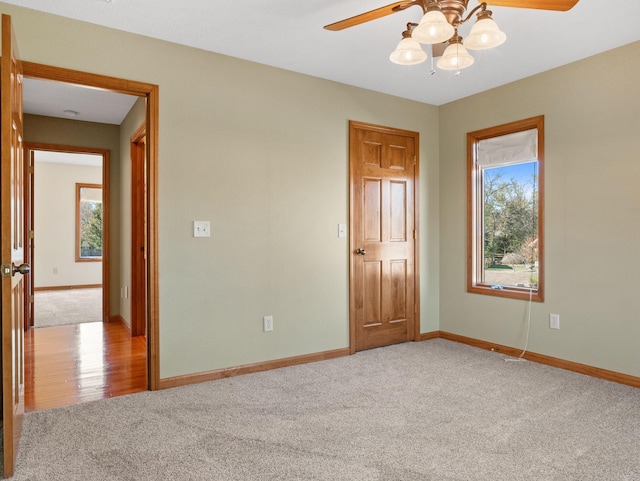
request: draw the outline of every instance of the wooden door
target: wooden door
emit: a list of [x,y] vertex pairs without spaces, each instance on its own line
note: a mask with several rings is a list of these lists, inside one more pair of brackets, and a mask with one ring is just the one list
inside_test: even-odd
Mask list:
[[350,176],[351,204],[350,245],[351,251],[350,274],[350,301],[351,351],[355,351],[413,340],[415,336],[417,313],[416,231],[416,199],[415,190],[417,166],[418,133],[410,132],[354,122],[350,122]]
[[13,476],[24,410],[24,363],[23,354],[25,276],[28,272],[27,265],[23,265],[24,257],[24,168],[22,142],[22,70],[9,16],[2,14],[2,53],[0,79],[1,101],[0,114],[1,146],[0,189],[1,202],[0,211],[1,226],[0,245],[2,261],[2,377],[2,419],[4,462],[4,477]]

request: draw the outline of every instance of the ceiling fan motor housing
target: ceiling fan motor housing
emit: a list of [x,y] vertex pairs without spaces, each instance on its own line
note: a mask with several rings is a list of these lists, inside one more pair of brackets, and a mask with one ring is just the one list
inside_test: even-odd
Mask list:
[[[436,3],[438,3],[442,12],[450,24],[455,25],[460,22],[463,17],[468,5],[468,0],[440,0]],[[427,4],[431,2],[427,0]]]

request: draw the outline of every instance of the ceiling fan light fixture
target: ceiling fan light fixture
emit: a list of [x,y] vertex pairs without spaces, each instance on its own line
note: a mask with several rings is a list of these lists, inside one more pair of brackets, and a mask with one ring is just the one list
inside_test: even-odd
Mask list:
[[420,21],[418,25],[413,31],[412,35],[414,39],[423,44],[435,44],[444,42],[450,39],[455,33],[455,29],[447,20],[437,3],[433,2],[427,8],[426,12]]
[[389,59],[394,63],[402,65],[413,65],[421,63],[425,61],[427,57],[427,53],[423,50],[418,42],[414,39],[410,37],[404,37],[398,44],[395,50],[390,54]]
[[469,67],[474,63],[474,59],[467,51],[462,42],[462,37],[456,36],[451,39],[450,44],[445,50],[442,56],[437,63],[438,68],[445,70],[460,70]]
[[506,34],[499,29],[498,26],[491,16],[491,11],[486,10],[478,14],[478,18],[465,41],[465,47],[472,50],[480,50],[493,48],[498,46],[505,42],[506,38]]

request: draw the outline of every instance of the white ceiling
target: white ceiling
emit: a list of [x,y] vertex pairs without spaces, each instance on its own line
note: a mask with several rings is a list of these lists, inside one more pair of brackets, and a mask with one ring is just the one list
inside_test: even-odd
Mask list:
[[75,165],[84,165],[98,167],[102,165],[103,156],[98,154],[90,154],[71,152],[65,152],[45,151],[39,150],[35,152],[35,162],[55,163],[59,163]]
[[25,113],[78,120],[120,125],[134,104],[138,97],[64,83],[28,78],[24,79],[23,105]]
[[[626,44],[640,40],[640,1],[636,0],[582,0],[568,13],[514,8],[492,7],[493,17],[508,37],[504,44],[492,50],[471,52],[477,61],[459,76],[440,70],[430,76],[430,61],[411,67],[395,65],[388,60],[389,54],[395,47],[407,22],[418,22],[422,11],[417,7],[338,32],[326,31],[322,26],[389,4],[390,0],[230,0],[224,1],[202,0],[3,0],[9,3],[207,50],[434,105],[440,105]],[[463,37],[467,34],[472,21],[459,29]],[[65,106],[62,108],[80,111],[84,109]],[[478,4],[470,0],[470,7]]]

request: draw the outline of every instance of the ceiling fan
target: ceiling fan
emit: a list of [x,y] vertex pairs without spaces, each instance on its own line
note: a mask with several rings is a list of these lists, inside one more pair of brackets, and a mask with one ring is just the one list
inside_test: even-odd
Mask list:
[[[469,0],[403,0],[324,26],[327,30],[338,31],[402,11],[414,6],[421,6],[424,15],[419,23],[408,23],[407,28],[402,34],[402,39],[390,57],[391,62],[403,65],[413,65],[426,61],[427,55],[419,44],[432,44],[432,58],[440,57],[437,63],[438,67],[445,70],[459,70],[470,66],[474,60],[466,49],[479,50],[492,48],[501,44],[506,40],[506,36],[498,27],[492,16],[492,12],[487,9],[488,5],[521,8],[562,11],[566,11],[572,8],[579,0],[489,0],[481,3],[467,13]],[[458,27],[469,20],[477,12],[477,20],[464,42],[458,34]]]

